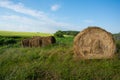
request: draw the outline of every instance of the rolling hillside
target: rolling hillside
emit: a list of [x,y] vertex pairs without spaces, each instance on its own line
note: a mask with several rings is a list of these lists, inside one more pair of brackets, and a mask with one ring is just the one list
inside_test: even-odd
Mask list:
[[53,34],[48,33],[44,33],[36,32],[19,32],[7,31],[0,31],[0,36],[48,36]]

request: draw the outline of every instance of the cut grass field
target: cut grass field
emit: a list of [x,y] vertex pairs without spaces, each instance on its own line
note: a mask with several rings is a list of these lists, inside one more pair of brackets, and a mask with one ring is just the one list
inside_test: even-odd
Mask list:
[[28,36],[26,37],[33,36],[48,36],[53,35],[49,33],[45,33],[35,32],[19,32],[7,31],[0,31],[0,36],[23,36],[21,37]]
[[[14,44],[10,44],[4,45],[0,47],[0,80],[120,80],[120,61],[118,57],[119,56],[117,56],[112,59],[91,60],[82,60],[76,59],[72,56],[74,56],[73,49],[73,38],[75,37],[56,38],[57,39],[57,43],[55,44],[40,48],[25,48],[21,47],[20,41],[22,39],[25,37],[23,35],[23,38],[19,38],[20,40],[17,40],[18,42]],[[23,33],[19,34],[22,35],[22,34]],[[119,43],[118,41],[117,43]]]

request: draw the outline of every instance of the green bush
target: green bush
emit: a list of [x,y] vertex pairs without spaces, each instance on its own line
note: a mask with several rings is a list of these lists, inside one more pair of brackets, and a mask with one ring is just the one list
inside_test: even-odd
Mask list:
[[57,37],[64,37],[64,35],[75,36],[80,32],[78,31],[64,31],[58,30],[54,35]]
[[4,41],[4,39],[2,38],[0,38],[0,45],[3,45]]
[[53,35],[56,37],[64,38],[62,37],[64,37],[62,31],[58,31]]
[[12,38],[8,38],[4,40],[4,44],[12,44],[16,43],[16,40]]
[[24,40],[24,37],[12,36],[0,36],[0,46],[2,46],[14,44],[19,43],[23,38]]
[[116,41],[117,53],[120,53],[120,40],[118,40]]

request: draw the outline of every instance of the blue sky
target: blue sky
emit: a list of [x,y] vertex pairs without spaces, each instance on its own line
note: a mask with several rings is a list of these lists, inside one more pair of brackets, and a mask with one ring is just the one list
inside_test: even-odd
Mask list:
[[15,31],[34,32],[38,32],[53,33],[58,30],[75,30],[80,31],[89,26],[98,26],[103,28],[112,33],[116,33],[120,32],[120,0],[0,0],[0,30]]

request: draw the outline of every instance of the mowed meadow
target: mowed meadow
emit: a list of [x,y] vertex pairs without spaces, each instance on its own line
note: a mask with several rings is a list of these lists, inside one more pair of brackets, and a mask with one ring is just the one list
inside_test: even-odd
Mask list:
[[45,36],[54,35],[52,34],[42,33],[36,32],[38,33],[22,32],[14,32],[0,31],[0,80],[120,80],[120,40],[116,40],[117,50],[114,58],[112,59],[102,59],[96,60],[98,59],[88,60],[84,60],[76,59],[74,56],[73,46],[73,42],[74,36],[67,36],[60,38],[56,37],[56,43],[45,47],[40,47],[34,48],[36,47],[29,48],[31,47],[25,47],[25,48],[21,46],[21,40],[26,39],[24,38],[29,38],[33,36]]

